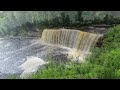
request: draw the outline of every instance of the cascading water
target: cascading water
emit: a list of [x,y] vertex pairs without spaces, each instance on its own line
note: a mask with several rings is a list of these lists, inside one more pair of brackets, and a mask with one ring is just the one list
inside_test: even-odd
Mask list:
[[71,55],[74,57],[79,57],[79,59],[80,59],[84,60],[83,59],[89,52],[90,48],[94,46],[100,37],[104,36],[100,34],[95,34],[81,31],[68,29],[45,29],[42,34],[42,40],[48,43],[56,45],[61,45],[66,47],[73,48],[71,49],[75,51],[74,52],[72,51],[73,54]]
[[12,74],[16,74],[21,77],[25,77],[30,74],[35,72],[42,67],[42,65],[48,62],[48,58],[49,56],[53,58],[52,60],[53,60],[57,63],[62,62],[66,62],[67,59],[68,61],[70,57],[71,60],[75,60],[77,59],[80,61],[82,61],[84,57],[88,54],[91,47],[95,45],[97,41],[102,35],[98,34],[89,33],[76,30],[64,29],[55,29],[57,30],[49,29],[45,29],[42,34],[42,41],[39,37],[35,38],[36,37],[32,38],[28,37],[28,38],[19,37],[11,38],[1,38],[0,41],[0,78],[6,78],[10,75]]

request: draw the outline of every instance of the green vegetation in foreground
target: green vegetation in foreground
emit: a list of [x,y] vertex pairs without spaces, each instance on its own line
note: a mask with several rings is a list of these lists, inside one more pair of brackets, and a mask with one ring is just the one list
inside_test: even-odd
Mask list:
[[[94,64],[87,62],[86,62],[83,64],[79,64],[72,62],[73,63],[60,64],[58,65],[54,64],[51,66],[49,66],[45,69],[36,73],[36,74],[31,75],[33,76],[28,77],[28,79],[87,79],[91,78],[89,79],[105,78],[114,78],[114,74],[113,70],[110,69],[106,67],[105,69],[105,67],[100,65]],[[110,73],[112,74],[109,74]]]
[[38,73],[31,75],[33,76],[28,77],[28,79],[120,79],[120,25],[119,25],[110,29],[106,34],[104,39],[103,44],[101,48],[95,47],[92,51],[92,55],[88,56],[85,63],[80,64],[73,62],[70,63],[70,62],[65,63],[57,64],[50,63],[50,64],[46,66],[46,68],[42,70],[37,72]]

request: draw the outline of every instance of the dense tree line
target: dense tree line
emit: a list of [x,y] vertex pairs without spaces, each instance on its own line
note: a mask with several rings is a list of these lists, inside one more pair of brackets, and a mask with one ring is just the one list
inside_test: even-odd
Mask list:
[[29,31],[43,30],[45,28],[61,28],[63,27],[68,28],[86,26],[94,24],[108,24],[106,25],[119,24],[120,22],[120,18],[116,18],[109,14],[105,14],[105,13],[101,11],[101,12],[99,11],[94,14],[93,13],[92,11],[60,11],[26,11],[5,11],[0,14],[0,34],[3,35],[10,35],[12,34],[17,36],[18,34],[22,32],[27,33]]
[[107,14],[103,16],[105,17],[101,18],[103,19],[96,17],[95,18],[90,20],[91,19],[86,20],[88,19],[84,19],[82,15],[83,11],[78,11],[74,17],[75,19],[74,23],[73,20],[72,22],[69,15],[64,13],[63,11],[60,15],[60,17],[56,17],[50,20],[46,20],[42,22],[41,21],[42,25],[39,24],[41,23],[37,24],[40,26],[44,26],[48,28],[53,28],[57,27],[55,28],[62,27],[67,27],[65,28],[69,27],[73,27],[74,25],[74,27],[87,26],[85,25],[89,26],[87,25],[100,24],[104,24],[109,25],[116,24],[120,24],[120,18],[112,17],[114,16]]

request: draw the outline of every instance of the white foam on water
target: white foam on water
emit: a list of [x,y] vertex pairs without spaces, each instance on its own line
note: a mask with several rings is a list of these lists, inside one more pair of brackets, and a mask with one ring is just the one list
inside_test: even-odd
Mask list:
[[49,62],[46,62],[41,59],[37,57],[31,56],[32,57],[28,57],[26,62],[19,66],[19,68],[23,69],[24,70],[22,74],[21,73],[20,78],[25,78],[29,76],[34,73],[36,73],[40,66],[41,66],[48,63]]
[[103,36],[102,34],[97,34],[93,33],[85,32],[79,30],[63,29],[45,29],[42,34],[42,37],[41,38],[45,43],[50,44],[56,45],[60,47],[65,48],[68,50],[68,54],[70,58],[75,60],[79,60],[80,62],[83,61],[86,56],[90,51],[91,47],[94,47],[97,42],[99,38]]

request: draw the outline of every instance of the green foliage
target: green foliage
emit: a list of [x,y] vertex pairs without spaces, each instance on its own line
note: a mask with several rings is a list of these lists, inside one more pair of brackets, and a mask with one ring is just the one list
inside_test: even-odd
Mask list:
[[61,23],[63,27],[65,24],[65,16],[66,18],[65,13],[61,13]]
[[83,22],[82,11],[78,11],[76,16],[75,19],[78,23],[79,23]]
[[104,16],[104,21],[107,25],[109,23],[108,19],[109,21],[109,15],[107,13],[105,17]]
[[60,25],[63,27],[69,26],[70,24],[70,19],[68,14],[67,16],[64,12],[62,13],[61,14],[60,18],[59,22],[60,20]]
[[66,15],[65,20],[65,26],[70,26],[70,21],[71,23],[69,16],[70,15]]
[[[37,73],[32,75],[33,76],[27,77],[30,79],[104,79],[104,78],[108,79],[115,78],[115,74],[113,69],[109,68],[99,65],[91,64],[92,63],[87,63],[79,64],[73,63],[69,64],[68,63],[64,64],[57,64],[59,65],[55,64],[51,65],[49,64],[46,68],[46,69],[41,70],[43,71],[38,71]],[[119,75],[119,72],[117,72],[117,75]]]
[[78,11],[75,17],[75,22],[77,26],[83,25],[83,20],[84,20],[82,16],[83,11]]
[[[105,72],[109,73],[104,75],[108,75],[103,78],[117,78],[119,75],[119,71],[118,71],[120,68],[120,62],[119,64],[120,58],[120,42],[119,44],[120,40],[120,26],[118,26],[120,25],[116,26],[110,29],[109,30],[106,34],[104,38],[105,38],[103,44],[104,45],[100,48],[96,48],[92,50],[93,54],[89,57],[87,58],[88,60],[89,61],[94,64],[100,65],[104,67],[105,71]],[[104,71],[103,69],[102,71]],[[102,78],[101,76],[100,78]]]
[[116,74],[117,79],[120,79],[120,69],[118,69],[115,74]]
[[101,65],[96,65],[91,71],[91,73],[95,73],[96,74],[96,78],[101,79],[110,79],[115,78],[115,76],[114,69],[112,68],[105,67]]
[[119,69],[120,67],[120,61],[119,63],[120,57],[120,48],[118,49],[114,50],[116,49],[114,49],[109,52],[107,52],[100,55],[103,57],[99,57],[102,59],[103,58],[104,62],[103,60],[103,65],[107,67],[114,67],[114,69]]
[[19,79],[16,77],[18,76],[14,74],[12,75],[11,75],[7,78],[10,79]]
[[36,78],[34,79],[42,78],[46,78],[50,79],[54,78],[55,79],[60,78],[58,79],[69,78],[73,78],[75,74],[75,70],[74,69],[76,68],[68,69],[70,68],[65,68],[65,65],[61,63],[62,64],[57,64],[51,63],[46,66],[46,69],[43,70],[38,72],[38,73],[33,75],[30,77],[27,78]]
[[95,24],[102,24],[102,20],[99,18],[95,17],[92,23]]
[[108,15],[108,13],[104,18],[103,20],[105,21],[103,23],[111,25],[114,24],[120,24],[120,18],[118,17],[113,17],[112,15]]

